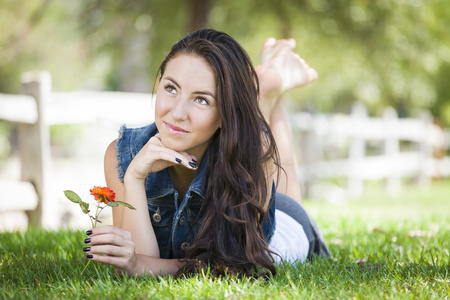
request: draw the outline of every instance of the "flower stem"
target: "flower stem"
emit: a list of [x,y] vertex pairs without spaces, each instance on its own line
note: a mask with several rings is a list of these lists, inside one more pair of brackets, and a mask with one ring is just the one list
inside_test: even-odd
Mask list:
[[95,216],[95,222],[93,226],[95,229],[97,222],[99,213],[98,209],[99,211],[99,207],[101,202],[99,199],[97,206]]
[[93,219],[91,215],[89,215],[90,217],[90,219],[92,227],[93,229],[95,227],[92,219]]
[[[100,213],[104,207],[100,209],[100,212],[99,210],[100,204],[101,202],[99,198],[99,200],[96,208],[95,219],[94,217],[95,221],[96,222],[92,223],[92,217],[91,219],[91,223],[93,228],[95,228],[97,224],[98,217]],[[87,264],[85,266],[81,273],[82,276],[84,272],[89,264],[90,264],[91,260],[89,260]]]

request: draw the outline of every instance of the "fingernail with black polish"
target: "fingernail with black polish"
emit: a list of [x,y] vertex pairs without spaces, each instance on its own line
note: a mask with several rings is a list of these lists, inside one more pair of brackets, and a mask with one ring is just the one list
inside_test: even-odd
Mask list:
[[91,239],[90,238],[86,238],[84,241],[85,244],[89,244],[91,241]]
[[187,163],[193,168],[197,168],[198,167],[197,164],[196,164],[192,162]]
[[87,254],[86,258],[91,259],[93,258],[93,255],[91,254]]
[[84,248],[83,249],[84,252],[89,252],[91,249],[91,247],[86,247]]
[[88,236],[92,234],[92,230],[87,230],[86,232],[86,236],[87,234]]
[[197,159],[196,158],[192,158],[192,161],[195,163],[197,163]]
[[175,158],[175,159],[177,163],[181,163],[183,161],[181,159],[177,158]]

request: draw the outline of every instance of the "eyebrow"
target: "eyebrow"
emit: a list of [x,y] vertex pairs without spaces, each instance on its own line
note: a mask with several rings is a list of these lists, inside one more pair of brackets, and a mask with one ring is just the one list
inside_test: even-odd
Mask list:
[[[208,95],[216,99],[215,95],[212,93],[206,90],[207,91],[194,91],[194,94],[207,95]],[[181,87],[177,82],[177,81],[170,76],[169,76],[162,78],[171,81],[173,84],[177,86],[177,88],[181,89]]]

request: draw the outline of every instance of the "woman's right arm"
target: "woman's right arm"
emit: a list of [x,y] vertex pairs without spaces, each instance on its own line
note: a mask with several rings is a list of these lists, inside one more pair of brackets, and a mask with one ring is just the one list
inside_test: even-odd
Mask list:
[[109,264],[116,266],[118,270],[132,275],[151,274],[156,276],[176,273],[182,265],[177,259],[168,260],[159,258],[159,249],[157,240],[150,220],[144,183],[148,173],[155,172],[168,167],[177,163],[175,158],[180,158],[184,167],[193,168],[187,164],[190,160],[188,153],[179,153],[164,147],[158,136],[155,136],[143,147],[130,164],[125,175],[124,184],[120,181],[116,167],[117,161],[115,150],[115,141],[110,144],[105,155],[105,176],[107,184],[116,194],[116,199],[133,205],[137,210],[120,207],[113,208],[113,226],[108,226],[93,228],[89,243],[91,247],[90,252],[92,260]]
[[[117,162],[115,150],[116,140],[114,140],[108,147],[105,154],[104,163],[104,169],[106,182],[107,186],[111,188],[115,193],[117,200],[124,201],[124,188],[123,184],[120,180],[118,174],[116,166],[117,166]],[[119,227],[121,226],[123,206],[112,207],[113,225]]]
[[147,204],[144,182],[145,178],[139,179],[132,178],[126,174],[124,178],[124,184],[120,181],[116,167],[117,161],[115,150],[115,141],[109,145],[105,154],[105,176],[107,185],[116,193],[116,199],[130,204],[137,209],[133,210],[120,206],[113,208],[113,224],[123,229],[131,232],[135,243],[135,252],[138,253],[156,257],[159,257],[159,250],[158,245],[150,219]]

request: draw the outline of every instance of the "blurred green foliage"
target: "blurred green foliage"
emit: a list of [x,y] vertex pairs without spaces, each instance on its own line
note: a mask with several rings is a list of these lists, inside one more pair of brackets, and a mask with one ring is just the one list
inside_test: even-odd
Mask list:
[[[326,112],[336,111],[347,112],[355,101],[360,101],[367,105],[372,113],[377,114],[387,105],[395,107],[402,116],[413,116],[423,109],[429,110],[446,125],[450,125],[450,42],[450,7],[447,0],[279,0],[211,0],[208,18],[208,26],[228,33],[237,39],[249,52],[255,63],[258,63],[258,54],[261,44],[266,37],[294,37],[297,41],[297,50],[319,73],[319,80],[310,86],[290,93],[293,107]],[[53,75],[54,90],[97,89],[150,92],[160,63],[172,44],[189,31],[189,1],[179,0],[80,1],[22,0],[0,0],[0,93],[19,93],[21,72],[48,69]]]

